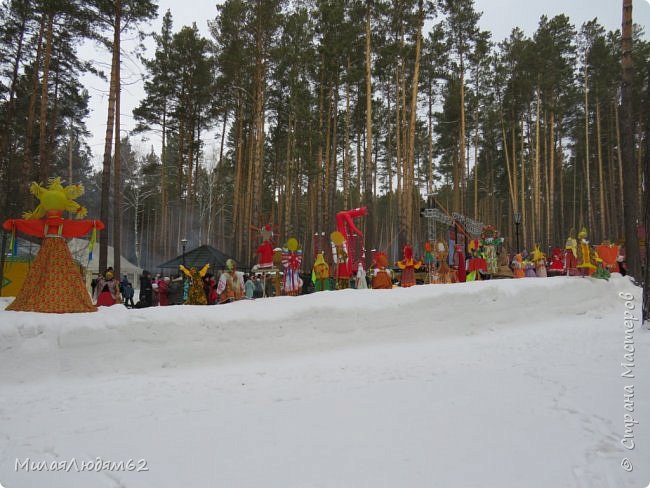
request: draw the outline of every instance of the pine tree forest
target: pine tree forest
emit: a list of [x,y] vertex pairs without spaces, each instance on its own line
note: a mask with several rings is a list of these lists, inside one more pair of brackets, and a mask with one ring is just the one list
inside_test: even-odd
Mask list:
[[[369,214],[358,222],[367,248],[385,251],[392,260],[401,256],[401,246],[410,242],[420,256],[428,224],[419,214],[426,207],[455,212],[498,229],[508,248],[515,248],[515,214],[521,215],[521,248],[562,246],[570,230],[586,227],[593,243],[626,239],[624,196],[632,201],[636,218],[642,218],[648,134],[650,43],[636,24],[627,45],[621,30],[608,31],[595,20],[576,26],[567,16],[541,17],[532,37],[515,27],[506,39],[496,39],[479,27],[480,14],[470,0],[225,0],[208,13],[209,37],[203,37],[196,26],[176,26],[170,12],[158,12],[154,0],[9,0],[0,6],[0,218],[16,218],[35,203],[28,193],[29,183],[57,176],[87,188],[81,202],[108,227],[101,234],[100,260],[105,258],[107,244],[139,266],[151,269],[181,253],[184,238],[188,249],[207,243],[234,257],[243,268],[255,263],[261,225],[272,224],[276,246],[295,236],[305,253],[304,269],[310,269],[315,251],[336,227],[336,212],[366,206]],[[158,14],[163,18],[161,31],[151,34],[156,48],[142,53],[145,95],[132,115],[135,122],[128,132],[120,127],[121,38],[136,35]],[[104,153],[93,155],[88,144],[89,93],[79,79],[88,72],[102,76],[109,102]],[[79,58],[79,45],[88,41],[112,54],[111,66],[99,66]],[[158,136],[145,154],[138,151],[134,142],[150,132]],[[623,116],[624,96],[629,97],[631,114]],[[623,87],[625,54],[632,55]],[[93,167],[93,157],[103,157],[101,167]],[[440,238],[447,229],[438,224]]]

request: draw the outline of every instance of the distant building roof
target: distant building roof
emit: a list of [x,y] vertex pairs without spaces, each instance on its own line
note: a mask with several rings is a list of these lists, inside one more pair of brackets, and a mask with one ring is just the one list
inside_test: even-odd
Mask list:
[[182,254],[168,261],[157,266],[157,268],[166,269],[174,269],[178,270],[179,266],[185,262],[185,266],[189,268],[192,267],[201,268],[208,262],[211,270],[224,269],[226,266],[226,262],[230,257],[217,249],[209,245],[203,245],[194,249],[186,251],[183,258]]

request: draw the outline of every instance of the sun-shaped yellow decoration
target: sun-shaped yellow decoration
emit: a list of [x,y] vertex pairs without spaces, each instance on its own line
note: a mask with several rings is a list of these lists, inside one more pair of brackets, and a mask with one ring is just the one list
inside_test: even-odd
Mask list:
[[49,180],[49,184],[46,188],[35,182],[30,185],[30,191],[41,203],[31,212],[27,212],[23,214],[23,219],[39,219],[44,217],[48,211],[67,211],[75,214],[78,219],[83,218],[87,213],[87,209],[73,200],[85,193],[82,184],[70,185],[63,187],[60,176]]

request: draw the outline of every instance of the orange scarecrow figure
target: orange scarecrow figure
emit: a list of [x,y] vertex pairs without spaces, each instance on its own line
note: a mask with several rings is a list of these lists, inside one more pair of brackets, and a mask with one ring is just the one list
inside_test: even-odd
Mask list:
[[392,274],[390,269],[388,269],[388,257],[382,252],[376,252],[374,255],[374,268],[372,272],[371,285],[373,289],[388,289],[392,288]]
[[41,201],[34,211],[25,213],[22,219],[9,219],[3,223],[3,229],[12,232],[12,239],[15,243],[16,230],[43,239],[38,253],[15,300],[8,306],[6,310],[58,313],[93,312],[97,310],[86,288],[79,268],[74,262],[64,238],[81,237],[92,231],[90,256],[96,239],[96,231],[104,228],[104,224],[99,220],[69,220],[63,218],[63,211],[73,212],[79,219],[86,215],[87,210],[74,200],[83,194],[84,190],[81,185],[70,185],[64,188],[60,178],[52,178],[47,187],[32,182],[29,191]]

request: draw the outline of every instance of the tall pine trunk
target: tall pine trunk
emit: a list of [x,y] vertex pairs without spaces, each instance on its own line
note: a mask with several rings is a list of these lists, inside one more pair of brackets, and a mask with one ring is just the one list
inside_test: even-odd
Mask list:
[[423,1],[420,0],[418,5],[419,18],[415,49],[415,57],[414,70],[411,91],[409,131],[408,155],[405,187],[406,206],[405,210],[406,214],[406,237],[409,242],[413,242],[415,236],[413,226],[414,211],[415,153],[415,141],[418,89],[419,85],[419,76],[422,38],[422,31],[424,20]]
[[637,206],[638,185],[637,178],[637,169],[634,154],[633,101],[632,85],[633,80],[632,43],[632,0],[623,0],[622,43],[622,69],[623,67],[621,94],[622,98],[621,115],[621,128],[623,171],[623,192],[625,235],[625,249],[628,273],[638,281],[642,279],[641,272],[640,251],[637,233],[637,229],[639,214]]
[[459,141],[459,155],[456,173],[458,180],[458,184],[454,184],[454,203],[455,211],[462,213],[464,212],[463,205],[464,197],[463,190],[465,182],[464,171],[465,173],[465,96],[464,85],[465,81],[464,72],[464,58],[462,50],[460,53],[460,114]]
[[372,222],[375,217],[373,206],[373,188],[372,188],[374,168],[373,157],[373,126],[372,119],[373,115],[372,96],[372,76],[371,37],[372,33],[371,24],[371,8],[372,2],[366,1],[366,8],[365,59],[366,95],[366,141],[365,164],[365,194],[364,203],[368,208],[368,212],[370,216],[369,222],[366,228],[366,242],[374,242],[375,230]]
[[33,132],[36,115],[36,107],[39,79],[40,66],[43,46],[43,39],[45,31],[47,16],[42,14],[38,37],[36,54],[33,65],[32,78],[32,90],[30,96],[24,148],[23,173],[24,183],[35,177],[33,165],[32,151],[33,137]]
[[233,204],[232,225],[232,233],[234,240],[234,246],[233,246],[235,257],[240,255],[243,244],[243,214],[244,210],[241,204],[241,199],[238,195],[239,191],[242,187],[244,179],[244,170],[243,166],[244,162],[244,102],[238,94],[238,99],[239,109],[236,115],[236,122],[235,168]]
[[[585,163],[584,167],[585,171],[585,179],[587,202],[586,215],[587,213],[587,226],[589,232],[593,232],[593,222],[592,218],[593,214],[592,209],[591,194],[590,171],[590,154],[589,131],[589,109],[588,86],[588,74],[586,66],[585,68],[585,87],[584,85],[585,101]],[[583,223],[580,225],[584,225],[584,221]]]
[[[346,80],[345,96],[346,102],[344,135],[343,158],[343,205],[346,210],[350,205],[350,124],[351,115],[350,112],[350,86],[349,75]],[[348,55],[347,62],[347,72],[350,73],[351,67],[350,57]]]
[[113,258],[114,276],[119,280],[121,276],[120,262],[121,252],[121,204],[122,200],[121,181],[121,162],[120,117],[121,79],[120,72],[121,68],[120,55],[121,5],[121,0],[116,0],[115,15],[115,29],[117,34],[114,40],[114,49],[117,53],[116,69],[114,74],[115,78],[115,129],[114,169],[113,211]]
[[[15,156],[16,142],[11,140],[10,132],[15,134],[16,95],[19,77],[19,71],[22,60],[24,39],[26,31],[26,15],[23,11],[13,62],[7,109],[7,114],[3,125],[0,129],[0,171],[5,172],[4,196],[0,205],[0,221],[4,221],[4,219],[16,214],[16,210],[22,207],[23,196],[27,190],[27,185],[20,184],[25,177],[19,169],[20,163]],[[2,282],[3,270],[0,268],[0,282]],[[18,182],[17,191],[11,191]]]
[[43,76],[41,82],[41,94],[39,124],[40,131],[39,140],[39,177],[41,182],[46,182],[49,176],[49,159],[47,156],[47,144],[46,140],[47,134],[47,115],[49,87],[49,71],[52,52],[54,12],[50,12],[48,15],[46,41],[45,53],[43,69]]
[[648,240],[647,233],[650,228],[650,198],[648,198],[648,183],[650,180],[650,89],[650,64],[649,62],[647,67],[648,79],[648,85],[646,88],[646,98],[645,117],[646,115],[644,136],[645,144],[645,159],[643,167],[643,175],[646,185],[644,195],[644,219],[646,234],[645,257],[645,275],[643,278],[643,319],[647,327],[650,320],[650,245],[648,245]]
[[535,135],[535,152],[533,162],[533,209],[531,214],[532,232],[532,245],[537,244],[540,236],[541,222],[541,190],[540,167],[540,114],[541,104],[539,87],[537,87],[536,104]]
[[555,242],[554,228],[556,223],[555,214],[555,172],[556,174],[555,165],[555,111],[551,110],[549,121],[549,141],[548,168],[549,172],[547,212],[547,244],[549,245]]
[[599,98],[596,98],[596,147],[598,162],[599,192],[600,224],[600,240],[607,238],[607,218],[606,220],[607,210],[605,200],[605,187],[603,167],[603,160],[601,136],[600,104]]
[[[617,159],[618,181],[618,186],[619,194],[622,196],[624,190],[623,177],[623,166],[622,145],[620,123],[620,116],[618,107],[616,102],[612,102],[615,119],[615,131],[616,153]],[[620,204],[617,209],[619,225],[619,232],[624,236],[625,230],[624,213],[624,198],[619,198]]]
[[[264,168],[264,118],[266,75],[266,64],[265,41],[263,27],[264,20],[260,13],[263,0],[257,0],[257,10],[255,41],[254,99],[252,140],[253,148],[253,181],[251,199],[252,206],[249,224],[253,222],[256,226],[260,221],[262,210],[262,188]],[[247,249],[246,256],[249,261],[251,254],[251,246],[250,233],[246,232]]]
[[524,153],[524,115],[522,114],[520,140],[520,147],[521,175],[521,226],[523,249],[528,248],[528,232],[526,231],[528,222],[528,217],[526,197],[527,193],[525,184],[526,180],[525,160]]
[[169,216],[168,203],[169,198],[167,190],[167,104],[167,99],[163,101],[162,126],[161,162],[161,179],[160,183],[161,189],[161,232],[162,238],[161,247],[163,256],[168,256],[171,250],[170,243],[170,233],[168,230],[169,221],[168,223]]
[[[115,111],[118,79],[117,72],[119,69],[119,49],[118,51],[120,31],[117,17],[114,27],[114,34],[111,73],[111,79],[109,91],[109,99],[104,151],[102,177],[102,190],[101,197],[100,218],[106,227],[104,231],[100,233],[99,268],[100,273],[104,273],[107,267],[108,249],[109,206],[112,158],[113,138],[115,123]],[[116,12],[119,8],[120,0],[116,1]]]

